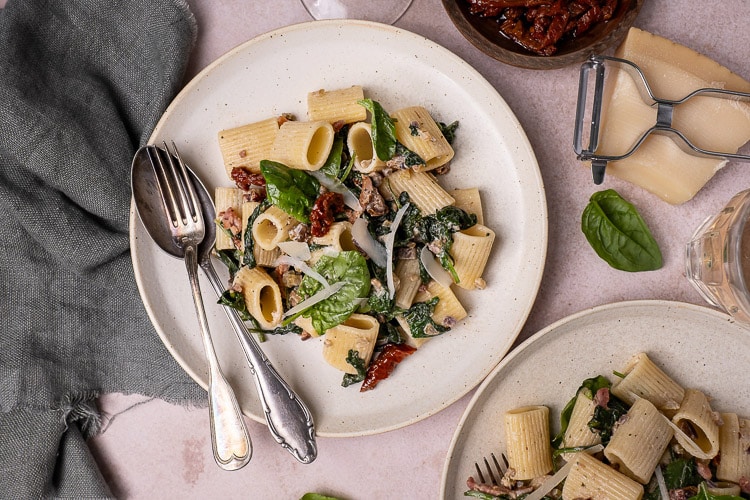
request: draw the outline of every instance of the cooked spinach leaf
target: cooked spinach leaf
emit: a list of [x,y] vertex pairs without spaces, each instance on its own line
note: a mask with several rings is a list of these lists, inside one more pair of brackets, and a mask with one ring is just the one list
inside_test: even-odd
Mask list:
[[[343,251],[334,256],[325,255],[320,258],[314,267],[315,271],[324,276],[331,285],[340,282],[344,282],[343,287],[335,294],[305,310],[301,315],[312,319],[313,326],[318,333],[322,333],[346,320],[359,306],[358,298],[366,298],[370,290],[370,276],[365,258],[358,251]],[[297,291],[303,299],[310,297],[322,289],[323,285],[313,278],[305,275]]]
[[301,222],[309,223],[309,213],[319,193],[320,184],[315,178],[303,171],[290,168],[280,163],[262,159],[260,163],[260,169],[266,183],[267,196],[271,203]]
[[610,393],[609,400],[606,408],[602,406],[596,406],[593,417],[588,424],[589,428],[598,433],[601,438],[602,444],[606,446],[611,438],[615,425],[620,418],[627,413],[628,407],[626,403]]
[[253,319],[247,309],[245,301],[242,293],[232,290],[226,290],[221,296],[218,301],[218,303],[232,308],[236,310],[243,321],[249,321]]
[[437,124],[441,131],[443,135],[449,144],[452,144],[455,138],[455,132],[459,125],[459,121],[455,121],[447,125],[442,122],[438,122]]
[[679,458],[668,463],[664,470],[664,477],[665,483],[668,489],[676,489],[683,488],[687,486],[696,486],[704,480],[698,473],[696,464],[694,458]]
[[592,378],[585,379],[577,390],[575,394],[568,402],[563,409],[560,416],[561,428],[557,435],[553,438],[552,443],[553,447],[559,447],[562,443],[564,435],[568,427],[578,394],[582,392],[588,399],[592,400],[597,391],[602,388],[607,388],[611,387],[611,382],[605,377],[600,375]]
[[597,254],[613,268],[630,272],[646,271],[659,269],[662,265],[662,255],[659,247],[646,224],[634,206],[622,198],[616,191],[609,189],[593,194],[582,215],[581,228],[588,241]]
[[373,144],[377,157],[383,161],[388,161],[395,155],[397,142],[395,130],[395,124],[388,114],[378,102],[371,99],[365,99],[357,101],[371,113],[371,128]]
[[237,250],[231,249],[233,250],[228,249],[224,250],[219,250],[215,252],[220,261],[226,265],[229,271],[230,279],[232,279],[239,269],[241,262],[242,257],[241,253]]
[[346,360],[357,372],[356,374],[345,374],[342,381],[342,386],[347,387],[352,384],[360,382],[364,380],[367,372],[364,360],[359,356],[359,352],[355,350],[349,350]]
[[320,169],[321,171],[330,177],[340,179],[344,148],[344,139],[341,134],[337,134],[334,139],[331,151],[325,163]]
[[425,162],[418,154],[412,151],[398,141],[395,148],[394,157],[403,157],[403,167],[408,167],[410,168],[424,166]]
[[438,296],[426,302],[421,302],[415,303],[407,310],[403,314],[404,319],[406,320],[412,337],[417,338],[427,338],[437,336],[450,330],[451,329],[435,322],[432,318],[433,311],[439,300]]
[[449,272],[454,282],[459,283],[459,278],[455,270],[453,258],[450,254],[453,242],[453,233],[470,227],[476,224],[477,218],[475,214],[469,214],[460,208],[453,206],[447,206],[437,211],[434,215],[430,215],[424,218],[429,236],[428,247],[435,255],[443,268]]
[[254,268],[257,265],[254,253],[254,248],[255,242],[252,233],[252,227],[257,217],[267,209],[270,203],[265,198],[253,211],[249,217],[246,226],[247,228],[243,237],[244,249],[243,251],[242,264],[250,268]]

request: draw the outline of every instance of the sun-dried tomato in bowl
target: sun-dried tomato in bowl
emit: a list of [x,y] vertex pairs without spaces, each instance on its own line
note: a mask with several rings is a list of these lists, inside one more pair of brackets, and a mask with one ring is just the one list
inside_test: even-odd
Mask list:
[[469,4],[469,12],[473,15],[488,18],[496,18],[501,33],[530,52],[544,56],[549,56],[556,53],[561,42],[578,37],[600,22],[605,22],[613,18],[619,0],[459,0]]

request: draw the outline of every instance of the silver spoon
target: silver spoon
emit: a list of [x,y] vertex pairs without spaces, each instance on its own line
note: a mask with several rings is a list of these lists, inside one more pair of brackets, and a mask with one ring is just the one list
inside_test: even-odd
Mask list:
[[[138,212],[149,233],[160,246],[173,256],[183,259],[187,270],[209,371],[208,393],[213,455],[218,465],[224,470],[236,470],[245,466],[251,458],[252,448],[248,432],[234,392],[223,373],[213,345],[198,279],[198,249],[201,244],[211,244],[216,233],[206,228],[214,225],[212,220],[205,221],[199,199],[184,165],[175,149],[176,157],[172,156],[165,143],[165,152],[153,147],[145,150],[149,159],[152,184],[147,185],[137,182],[145,178],[144,173],[134,168],[131,173],[134,197]],[[154,200],[158,200],[157,207],[153,206]]]
[[[248,360],[262,407],[272,436],[299,461],[306,464],[315,461],[317,450],[314,424],[311,413],[305,404],[277,372],[263,352],[257,342],[235,310],[229,307],[223,307],[233,327]],[[148,232],[162,249],[174,256],[179,256],[179,252],[171,238],[163,216],[155,217],[154,210],[162,210],[153,194],[155,180],[153,170],[146,148],[154,146],[145,146],[137,151],[133,161],[132,170],[133,191],[137,206],[140,201],[149,220],[147,224],[139,206],[138,212],[147,229],[151,223],[152,229]],[[219,298],[226,291],[212,263],[211,254],[216,235],[215,224],[208,223],[206,227],[206,233],[203,241],[198,248],[198,261]],[[188,168],[197,195],[200,200],[205,221],[212,221],[216,219],[215,207],[207,189],[193,172]]]

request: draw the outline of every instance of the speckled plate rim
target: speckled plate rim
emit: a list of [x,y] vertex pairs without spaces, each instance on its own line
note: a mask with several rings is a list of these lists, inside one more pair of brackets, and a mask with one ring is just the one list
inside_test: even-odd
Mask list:
[[[553,323],[526,340],[503,359],[477,389],[460,420],[450,444],[442,473],[440,498],[445,500],[463,498],[467,479],[474,469],[474,462],[489,454],[502,452],[503,442],[501,418],[508,409],[532,404],[543,404],[550,407],[550,421],[555,433],[559,427],[559,413],[585,378],[601,374],[611,378],[612,370],[621,370],[628,358],[638,352],[645,352],[682,386],[702,389],[711,396],[714,411],[733,411],[750,417],[750,377],[746,369],[750,364],[750,330],[726,314],[710,308],[681,302],[657,300],[636,300],[608,304],[584,310]],[[727,380],[746,382],[728,384]]]
[[[481,75],[454,54],[426,38],[395,27],[362,21],[337,20],[302,23],[263,34],[233,49],[206,68],[181,91],[160,119],[150,141],[172,140],[209,189],[228,184],[215,135],[221,130],[289,111],[303,117],[306,92],[363,83],[367,93],[389,109],[404,105],[423,104],[441,120],[461,122],[455,146],[457,152],[452,172],[445,177],[449,187],[481,186],[486,222],[499,235],[485,274],[489,287],[476,295],[460,294],[470,316],[450,334],[427,343],[375,390],[364,393],[340,387],[341,374],[322,361],[318,339],[304,342],[290,336],[273,338],[262,345],[273,364],[311,408],[319,436],[340,437],[367,435],[399,428],[424,419],[448,406],[477,386],[510,348],[526,320],[538,291],[547,252],[547,214],[544,188],[535,155],[517,119],[498,93]],[[192,303],[182,263],[163,254],[149,238],[135,212],[131,208],[131,248],[138,287],[151,320],[170,353],[193,379],[205,388],[207,376],[200,339],[192,313]],[[234,386],[244,413],[258,422],[265,423],[247,363],[220,307],[208,301],[206,308],[216,347],[227,377]],[[496,311],[499,303],[504,311],[494,317],[480,311]],[[208,281],[204,281],[205,298],[210,292]]]

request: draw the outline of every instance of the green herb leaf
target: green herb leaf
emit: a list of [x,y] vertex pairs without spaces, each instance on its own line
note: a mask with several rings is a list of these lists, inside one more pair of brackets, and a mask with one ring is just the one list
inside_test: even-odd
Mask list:
[[344,146],[344,138],[337,134],[334,140],[331,151],[325,163],[320,169],[320,171],[333,178],[339,178],[341,171],[342,157]]
[[253,319],[247,309],[243,294],[234,290],[226,290],[221,296],[218,301],[218,303],[232,308],[236,310],[243,321],[249,321]]
[[302,496],[300,500],[341,500],[339,498],[320,494],[318,493],[314,493],[310,492],[312,493],[307,493]]
[[268,208],[269,204],[268,200],[265,199],[256,207],[248,218],[247,224],[247,228],[243,237],[244,247],[242,262],[243,265],[253,268],[257,265],[254,253],[254,249],[255,241],[252,235],[252,228],[254,223],[258,216]]
[[347,355],[346,362],[354,368],[358,372],[355,374],[346,373],[343,378],[341,386],[346,387],[355,383],[361,382],[366,378],[367,371],[364,360],[359,356],[359,352],[355,350],[349,350]]
[[421,302],[415,303],[407,310],[403,314],[404,319],[406,320],[409,327],[410,333],[413,338],[428,338],[437,336],[450,330],[450,328],[444,326],[436,323],[432,318],[432,313],[439,300],[438,296],[433,298],[427,302]]
[[230,277],[230,280],[233,279],[234,275],[238,272],[242,256],[238,250],[231,250],[227,249],[225,250],[220,250],[216,251],[217,258],[227,266]]
[[274,205],[301,222],[309,223],[309,213],[319,193],[320,184],[315,178],[303,171],[290,168],[280,163],[262,159],[260,163],[260,170],[266,182],[267,197]]
[[599,389],[605,387],[609,388],[612,385],[606,377],[600,375],[596,377],[585,379],[577,390],[575,394],[568,402],[563,409],[560,416],[561,426],[559,433],[553,438],[552,442],[553,446],[557,448],[562,444],[562,440],[568,426],[578,394],[582,391],[589,399],[593,399],[593,397]]
[[704,480],[698,473],[696,464],[694,459],[690,458],[680,458],[669,463],[664,470],[664,477],[665,483],[668,489],[677,489],[689,486],[696,486]]
[[[339,291],[330,297],[315,304],[301,313],[302,316],[311,318],[313,326],[318,333],[322,333],[346,320],[358,307],[358,299],[367,297],[370,290],[370,275],[365,258],[358,251],[344,251],[335,256],[323,255],[314,266],[314,270],[325,277],[331,285],[343,281],[344,285]],[[297,292],[305,299],[317,293],[323,286],[320,282],[308,276],[304,276]]]
[[403,166],[412,168],[417,167],[422,167],[426,165],[425,161],[416,153],[397,141],[393,157],[397,157],[399,156],[403,157]]
[[633,205],[622,198],[616,191],[609,189],[593,194],[582,215],[581,228],[589,243],[599,256],[615,269],[632,272],[656,270],[662,266],[662,255],[659,247],[647,226]]
[[365,99],[357,101],[371,113],[371,128],[373,144],[377,157],[384,161],[390,160],[395,154],[397,142],[394,123],[388,114],[378,102],[371,99]]
[[455,139],[455,132],[459,125],[459,121],[455,121],[447,125],[441,121],[437,123],[443,135],[449,144],[452,144]]

